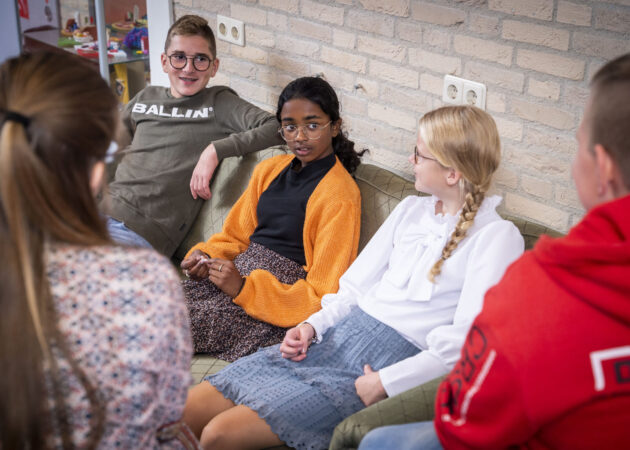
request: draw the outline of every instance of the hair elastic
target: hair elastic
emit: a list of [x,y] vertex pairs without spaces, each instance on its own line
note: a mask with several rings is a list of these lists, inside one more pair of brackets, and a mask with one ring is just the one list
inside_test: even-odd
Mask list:
[[8,121],[12,121],[17,122],[22,124],[25,128],[29,126],[31,119],[19,113],[12,111],[8,110],[4,111],[4,117],[2,122],[3,124]]

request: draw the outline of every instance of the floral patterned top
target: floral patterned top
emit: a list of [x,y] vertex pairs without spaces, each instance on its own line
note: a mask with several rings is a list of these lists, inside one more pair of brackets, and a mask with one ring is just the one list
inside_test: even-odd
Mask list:
[[[190,367],[192,353],[188,317],[178,277],[168,260],[152,250],[112,246],[83,247],[52,243],[46,248],[47,270],[54,303],[58,312],[59,326],[71,353],[105,403],[105,429],[99,448],[186,448],[178,439],[158,438],[158,428],[180,420],[191,380]],[[76,448],[83,448],[89,432],[89,403],[82,385],[70,369],[69,363],[55,351],[57,358]],[[54,445],[61,446],[61,438]]]

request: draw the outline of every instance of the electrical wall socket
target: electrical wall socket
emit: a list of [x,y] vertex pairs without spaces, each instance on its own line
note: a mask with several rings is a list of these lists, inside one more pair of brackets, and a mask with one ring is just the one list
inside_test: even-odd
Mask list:
[[472,105],[484,110],[486,105],[486,87],[484,84],[464,79],[450,75],[445,75],[443,88],[442,99],[446,104],[465,105]]
[[220,15],[217,15],[217,35],[219,39],[241,46],[245,46],[245,41],[244,24],[242,21]]

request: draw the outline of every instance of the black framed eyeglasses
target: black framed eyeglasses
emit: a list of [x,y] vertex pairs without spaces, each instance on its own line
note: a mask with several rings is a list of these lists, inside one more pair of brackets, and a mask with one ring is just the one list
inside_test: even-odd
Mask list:
[[310,123],[303,125],[292,124],[281,126],[278,131],[284,140],[288,142],[296,140],[300,130],[307,139],[308,140],[316,140],[320,138],[324,129],[333,122],[329,121],[328,123],[324,124]]
[[208,70],[213,60],[205,55],[200,55],[188,56],[182,53],[174,53],[168,56],[169,62],[172,67],[179,70],[185,68],[187,64],[188,59],[191,59],[193,67],[198,71],[204,71]]
[[420,161],[425,160],[429,160],[439,162],[436,158],[428,157],[420,154],[418,150],[417,146],[414,146],[414,163],[417,165]]

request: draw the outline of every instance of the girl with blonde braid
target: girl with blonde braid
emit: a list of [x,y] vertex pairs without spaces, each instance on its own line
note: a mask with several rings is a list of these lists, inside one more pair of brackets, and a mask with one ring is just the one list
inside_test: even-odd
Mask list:
[[411,158],[417,190],[432,195],[425,197],[409,196],[399,204],[341,279],[338,293],[323,296],[321,310],[287,332],[282,344],[265,348],[234,363],[190,391],[183,418],[200,438],[204,448],[265,448],[283,443],[296,448],[327,448],[335,425],[361,408],[447,373],[457,360],[469,326],[481,307],[485,291],[500,279],[508,265],[523,252],[523,240],[516,227],[495,213],[500,197],[485,197],[500,160],[500,143],[495,123],[487,113],[474,107],[443,107],[426,114],[420,121],[417,145]]

